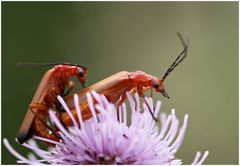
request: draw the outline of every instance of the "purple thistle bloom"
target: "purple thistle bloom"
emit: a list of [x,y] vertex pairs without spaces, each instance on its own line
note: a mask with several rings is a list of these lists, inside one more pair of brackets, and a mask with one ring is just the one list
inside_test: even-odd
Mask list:
[[[74,118],[63,99],[58,95],[58,99],[71,118],[74,125],[70,127],[66,130],[60,122],[53,110],[49,111],[50,118],[55,125],[59,128],[62,139],[58,142],[37,136],[22,145],[35,152],[29,154],[28,158],[23,157],[13,149],[6,139],[3,140],[5,145],[14,156],[19,159],[17,163],[28,164],[112,164],[165,164],[163,165],[171,164],[175,165],[182,164],[181,159],[176,159],[175,154],[179,148],[183,140],[187,125],[188,115],[184,115],[184,120],[182,125],[179,130],[179,122],[175,114],[174,108],[168,116],[162,112],[159,117],[161,124],[160,129],[149,112],[147,105],[144,102],[142,108],[140,105],[140,101],[137,92],[134,99],[128,92],[127,94],[131,109],[131,116],[129,125],[127,121],[127,111],[125,103],[120,106],[119,113],[119,122],[117,119],[117,113],[116,108],[113,104],[109,103],[105,96],[97,94],[96,92],[92,91],[91,93],[87,93],[87,98],[93,118],[83,121],[79,105],[78,96],[74,94],[74,101],[79,121],[81,126],[77,125],[79,124]],[[146,98],[147,103],[154,112],[155,117],[157,117],[159,113],[161,103],[159,100],[154,108],[152,98]],[[48,142],[56,145],[55,147],[51,147],[47,150],[41,150],[33,139]],[[208,156],[208,150],[201,157],[201,153],[198,151],[192,164],[202,164]],[[93,105],[93,97],[97,102],[97,104]],[[96,110],[100,112],[96,115]]]

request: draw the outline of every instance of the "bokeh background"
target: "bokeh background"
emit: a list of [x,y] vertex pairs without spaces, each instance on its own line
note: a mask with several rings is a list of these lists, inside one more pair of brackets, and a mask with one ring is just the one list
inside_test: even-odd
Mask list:
[[[20,62],[34,62],[38,63],[53,62],[67,62],[76,63],[87,66],[89,70],[88,77],[88,86],[110,75],[123,70],[131,71],[142,70],[156,76],[162,77],[166,70],[176,57],[182,48],[181,44],[176,34],[177,31],[188,31],[190,38],[190,45],[188,57],[166,80],[165,85],[171,99],[165,99],[160,94],[154,93],[154,99],[163,100],[161,111],[169,113],[172,107],[176,108],[176,114],[182,121],[184,114],[189,113],[189,121],[186,135],[177,157],[182,159],[185,164],[191,163],[197,151],[209,150],[210,154],[204,164],[238,164],[238,158],[238,32],[238,2],[33,2],[2,2],[2,137],[6,137],[16,150],[26,155],[28,151],[16,143],[14,139],[24,117],[29,104],[40,80],[43,75],[50,67],[17,67],[16,64]],[[2,164],[16,164],[16,160],[2,144]]]

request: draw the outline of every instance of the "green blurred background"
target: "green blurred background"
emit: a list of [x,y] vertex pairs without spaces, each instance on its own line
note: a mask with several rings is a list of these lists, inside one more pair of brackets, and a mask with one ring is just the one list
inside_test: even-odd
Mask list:
[[[182,48],[181,44],[176,34],[177,31],[188,31],[190,38],[189,54],[185,61],[168,77],[165,83],[166,88],[171,98],[170,100],[163,98],[160,94],[154,93],[155,100],[159,99],[163,101],[161,111],[169,113],[171,108],[176,108],[176,113],[182,122],[184,114],[189,113],[189,121],[186,135],[177,157],[183,159],[183,163],[187,164],[191,163],[197,151],[209,150],[210,154],[204,164],[238,164],[238,2],[33,2],[2,2],[2,137],[6,137],[17,151],[25,155],[29,152],[16,143],[14,139],[24,117],[35,90],[41,78],[49,67],[16,67],[17,62],[34,62],[38,63],[49,62],[71,62],[87,66],[89,70],[88,77],[88,86],[110,75],[123,70],[131,71],[142,70],[156,76],[162,77],[166,70],[176,57]],[[15,164],[16,160],[2,144],[2,164]]]

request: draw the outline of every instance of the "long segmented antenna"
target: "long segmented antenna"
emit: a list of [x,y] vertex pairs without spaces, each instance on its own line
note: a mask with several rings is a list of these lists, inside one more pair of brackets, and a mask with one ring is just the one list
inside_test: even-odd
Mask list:
[[189,43],[189,38],[187,33],[184,34],[187,36],[187,40],[186,44],[183,38],[179,32],[177,34],[181,41],[184,48],[183,50],[178,56],[172,64],[165,73],[162,79],[163,82],[165,79],[175,68],[177,66],[184,60],[187,55]]
[[54,63],[31,63],[19,62],[18,64],[17,62],[17,66],[48,66],[63,65],[68,65],[72,66],[85,67],[77,64],[67,63],[62,62]]

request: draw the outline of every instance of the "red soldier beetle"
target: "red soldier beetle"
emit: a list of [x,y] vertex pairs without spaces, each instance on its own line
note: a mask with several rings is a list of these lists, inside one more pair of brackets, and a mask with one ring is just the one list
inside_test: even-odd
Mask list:
[[[169,97],[165,89],[163,84],[166,78],[175,68],[177,66],[184,60],[187,55],[188,48],[189,42],[188,35],[186,44],[180,33],[177,34],[181,41],[184,48],[183,50],[167,70],[164,75],[161,79],[146,73],[142,71],[131,72],[123,71],[115,74],[101,81],[78,92],[77,93],[79,97],[79,101],[82,115],[84,120],[91,118],[91,113],[89,109],[88,104],[86,100],[86,93],[93,90],[101,94],[105,95],[108,100],[112,103],[117,103],[117,106],[119,106],[123,103],[126,98],[126,92],[128,91],[132,92],[137,91],[138,95],[144,98],[144,92],[150,89],[154,89],[158,92],[162,94],[164,97],[169,98]],[[71,95],[64,98],[71,111],[74,117],[77,119],[77,115],[76,111],[74,107],[73,99],[73,95]],[[72,125],[72,121],[66,112],[62,112],[62,120],[64,124],[68,126]],[[154,116],[151,110],[148,105],[147,105],[150,112],[155,121],[157,120]]]
[[[22,144],[34,134],[40,136],[54,140],[59,140],[58,135],[54,131],[54,129],[47,124],[48,118],[49,117],[48,112],[49,108],[57,109],[58,105],[57,96],[59,95],[63,96],[67,94],[74,87],[74,83],[70,79],[72,77],[76,77],[80,83],[84,86],[86,80],[87,68],[83,66],[67,63],[55,63],[53,64],[26,64],[29,65],[54,65],[54,67],[46,72],[41,81],[33,98],[23,121],[20,129],[18,133],[17,138],[18,142]],[[64,95],[66,87],[68,89]]]

